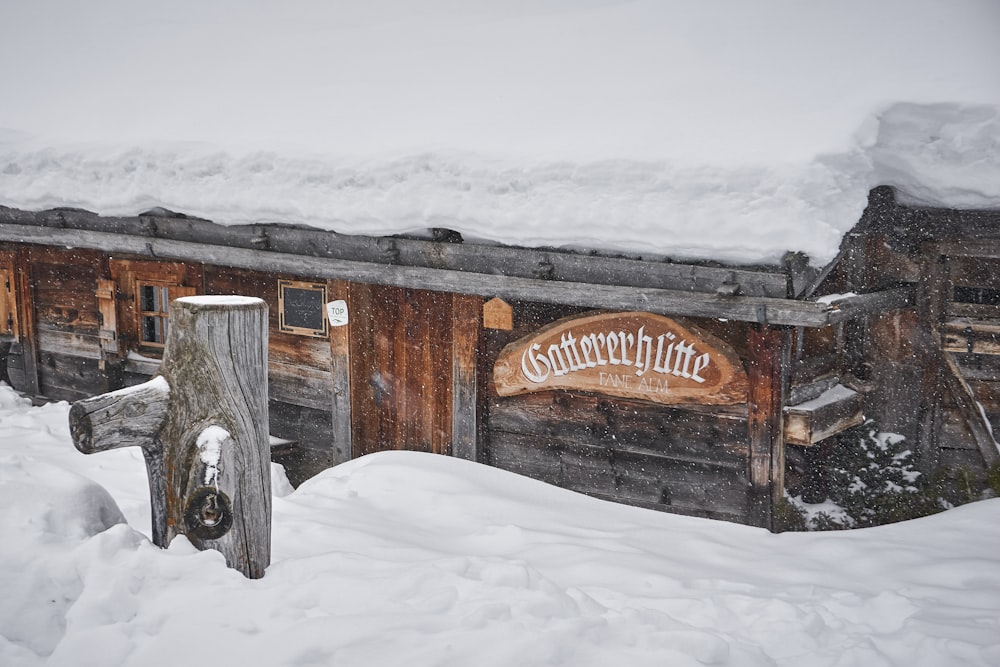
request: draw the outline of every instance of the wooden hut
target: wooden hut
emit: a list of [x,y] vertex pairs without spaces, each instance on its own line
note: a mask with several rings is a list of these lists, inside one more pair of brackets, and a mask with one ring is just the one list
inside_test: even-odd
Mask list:
[[436,228],[421,236],[367,237],[286,225],[223,226],[159,209],[131,217],[104,217],[81,210],[59,209],[36,212],[0,208],[0,378],[27,395],[70,401],[145,381],[156,373],[169,321],[167,304],[181,294],[238,294],[263,298],[270,305],[269,390],[273,453],[298,481],[328,466],[380,450],[407,449],[457,456],[521,473],[594,496],[651,508],[772,527],[775,503],[784,496],[787,452],[809,465],[833,436],[871,416],[917,443],[925,469],[957,464],[981,472],[998,457],[989,424],[998,417],[1000,330],[1000,215],[993,213],[924,209],[898,205],[890,188],[875,189],[859,225],[845,237],[840,254],[828,267],[811,267],[805,257],[790,253],[779,266],[741,266],[468,243],[455,232]]

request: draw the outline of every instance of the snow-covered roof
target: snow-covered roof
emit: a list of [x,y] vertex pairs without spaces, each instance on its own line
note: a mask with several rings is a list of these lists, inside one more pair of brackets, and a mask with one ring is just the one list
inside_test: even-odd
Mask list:
[[904,200],[964,208],[1000,208],[1000,4],[992,0],[817,0],[806,4],[771,0],[702,3],[677,0],[333,1],[221,0],[214,3],[40,0],[0,5],[0,23],[8,27],[0,46],[0,204],[30,209],[72,205],[106,214],[133,214],[157,205],[225,223],[268,221],[310,224],[349,233],[381,234],[448,226],[467,236],[523,245],[582,246],[741,262],[775,261],[786,249],[806,252],[819,265],[832,258],[844,232],[856,223],[872,185],[895,185]]

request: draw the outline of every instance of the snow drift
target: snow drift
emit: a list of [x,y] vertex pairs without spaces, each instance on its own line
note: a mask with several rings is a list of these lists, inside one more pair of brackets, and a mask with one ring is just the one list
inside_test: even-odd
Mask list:
[[142,456],[126,448],[84,457],[70,444],[66,403],[34,408],[0,384],[0,585],[0,664],[21,667],[37,665],[164,665],[168,664],[365,665],[757,665],[995,665],[1000,659],[1000,500],[983,501],[912,522],[850,532],[779,534],[728,523],[666,514],[596,500],[496,469],[437,455],[402,452],[371,455],[326,471],[293,491],[275,474],[272,564],[263,579],[249,580],[225,566],[221,553],[196,551],[182,536],[164,551],[149,543],[149,512]]

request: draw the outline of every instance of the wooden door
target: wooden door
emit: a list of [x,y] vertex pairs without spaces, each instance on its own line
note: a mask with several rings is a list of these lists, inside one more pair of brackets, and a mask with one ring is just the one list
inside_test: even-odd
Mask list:
[[451,455],[453,402],[453,299],[451,294],[382,286],[351,285],[350,343],[351,351],[351,420],[354,457],[383,450],[404,449]]

